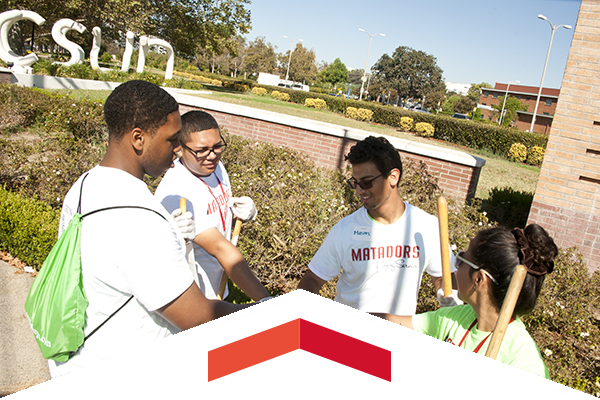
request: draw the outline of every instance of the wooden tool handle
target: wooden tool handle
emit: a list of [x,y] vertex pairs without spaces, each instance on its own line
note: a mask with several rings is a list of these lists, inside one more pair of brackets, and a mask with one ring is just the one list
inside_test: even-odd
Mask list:
[[437,203],[438,211],[440,246],[441,259],[442,263],[442,280],[444,295],[446,297],[452,295],[452,280],[450,264],[449,246],[447,200],[443,197],[439,197]]
[[232,234],[231,243],[235,246],[237,246],[237,244],[239,237],[240,232],[243,221],[239,219],[236,219],[234,229]]
[[496,359],[504,336],[513,314],[515,306],[521,291],[525,279],[527,275],[527,269],[522,265],[518,265],[515,270],[505,297],[497,322],[490,340],[490,343],[485,355],[490,358]]
[[[238,240],[241,229],[242,224],[242,220],[236,218],[234,229],[232,234],[231,243],[236,247]],[[223,272],[218,292],[217,297],[220,301],[222,299],[226,288],[227,287],[228,277],[227,273],[224,270]]]
[[186,198],[182,198],[184,197],[180,198],[180,207],[182,214],[186,213],[187,211],[187,202]]

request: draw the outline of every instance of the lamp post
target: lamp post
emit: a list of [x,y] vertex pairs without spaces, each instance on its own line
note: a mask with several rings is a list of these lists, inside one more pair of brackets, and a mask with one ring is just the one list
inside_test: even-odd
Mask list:
[[378,35],[383,37],[386,35],[382,33],[375,34],[371,34],[365,30],[361,28],[357,29],[362,32],[364,32],[368,34],[370,38],[369,40],[369,44],[367,56],[364,73],[362,78],[361,79],[362,82],[361,85],[359,100],[360,101],[362,100],[362,96],[364,91],[364,84],[367,79],[366,75],[367,73],[368,62],[370,50],[372,39],[373,37]]
[[377,73],[380,71],[376,70],[373,70],[369,75],[368,77],[366,90],[365,91],[365,92],[368,97],[368,92],[371,76],[372,78],[373,73]]
[[[289,75],[289,71],[291,60],[291,56],[294,49],[293,44],[294,46],[294,40],[284,35],[283,37],[289,39],[291,42],[291,47],[289,56],[287,69],[286,74],[286,79],[285,77],[286,83],[287,83]],[[299,42],[301,42],[304,40],[300,39],[299,38]]]
[[540,13],[538,16],[539,19],[546,20],[550,25],[552,30],[551,35],[550,41],[546,58],[542,76],[538,94],[534,111],[530,128],[530,132],[533,132],[535,122],[543,85],[544,80],[547,66],[551,48],[552,47],[553,37],[557,28],[563,27],[566,29],[572,29],[572,26],[568,25],[554,25],[549,19]]
[[506,98],[507,100],[510,85],[515,83],[518,84],[521,82],[517,80],[518,81],[511,81],[508,83],[506,91],[503,102],[502,110],[500,114],[499,121],[499,125],[501,126],[504,113],[505,103],[506,105]]

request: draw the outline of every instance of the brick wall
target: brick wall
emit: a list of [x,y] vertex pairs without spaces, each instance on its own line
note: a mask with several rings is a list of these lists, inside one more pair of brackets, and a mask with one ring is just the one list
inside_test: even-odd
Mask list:
[[[277,145],[284,145],[295,150],[302,151],[319,166],[330,168],[344,168],[346,164],[342,157],[348,153],[350,147],[358,141],[372,134],[368,132],[354,130],[329,124],[320,123],[263,111],[244,108],[244,115],[239,111],[240,107],[218,102],[186,99],[173,93],[179,102],[181,114],[192,109],[203,109],[215,117],[219,124],[227,128],[230,133],[240,135],[244,137]],[[412,142],[398,138],[388,137],[404,158],[408,157],[425,162],[430,170],[439,177],[439,184],[445,195],[461,201],[466,201],[474,196],[482,167],[486,161],[462,152],[440,148],[434,146]],[[289,119],[294,119],[292,124]]]
[[582,252],[591,272],[600,269],[600,22],[600,3],[596,0],[582,0],[573,39],[546,152],[529,217],[529,223],[535,222],[545,227],[554,238],[558,246],[563,248],[577,246]]

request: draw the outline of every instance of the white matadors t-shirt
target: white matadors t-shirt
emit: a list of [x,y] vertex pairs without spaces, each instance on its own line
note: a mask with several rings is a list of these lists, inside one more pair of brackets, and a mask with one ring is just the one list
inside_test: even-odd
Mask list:
[[[231,187],[228,175],[222,163],[219,163],[214,173],[207,177],[198,178],[194,175],[183,165],[180,159],[174,162],[174,168],[169,169],[161,181],[155,193],[156,197],[170,213],[181,206],[179,202],[182,197],[187,199],[187,210],[193,214],[197,235],[211,228],[216,228],[226,239],[230,241],[233,214],[231,210]],[[218,260],[195,243],[193,243],[193,257],[189,257],[191,266],[196,273],[196,281],[206,297],[210,299],[216,299],[223,273],[223,269]],[[226,288],[224,298],[229,294]]]
[[434,277],[442,276],[439,236],[439,227],[437,218],[405,202],[405,212],[398,221],[388,225],[381,224],[371,219],[364,207],[343,219],[334,226],[309,264],[309,269],[323,280],[329,281],[341,273],[337,286],[336,301],[364,311],[390,313],[400,315],[414,315],[422,276],[425,271]]

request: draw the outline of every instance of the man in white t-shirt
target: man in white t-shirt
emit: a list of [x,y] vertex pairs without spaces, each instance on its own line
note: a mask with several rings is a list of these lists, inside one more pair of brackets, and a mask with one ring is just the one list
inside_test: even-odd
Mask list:
[[[105,156],[99,165],[80,177],[66,195],[62,209],[59,232],[62,233],[75,213],[86,214],[106,207],[133,206],[139,208],[121,208],[105,210],[86,216],[82,224],[81,251],[83,286],[89,303],[86,313],[85,337],[104,323],[78,350],[68,361],[62,363],[49,360],[50,373],[53,378],[72,371],[88,367],[138,346],[147,346],[160,339],[246,307],[219,301],[208,300],[194,283],[193,276],[187,264],[184,239],[179,232],[178,223],[153,196],[142,179],[144,175],[159,176],[172,165],[174,153],[179,147],[178,133],[181,127],[178,102],[165,91],[156,85],[143,81],[129,81],[118,86],[106,100],[104,111],[109,133],[109,143]],[[111,318],[107,318],[123,305]]]
[[[239,250],[230,242],[233,215],[244,221],[253,220],[256,215],[256,209],[252,200],[248,197],[233,198],[228,175],[221,161],[221,157],[227,145],[221,134],[217,121],[209,114],[203,111],[190,111],[181,116],[182,128],[180,132],[181,156],[174,164],[174,168],[166,172],[154,195],[172,215],[177,216],[181,197],[187,199],[188,216],[194,220],[195,229],[183,235],[192,242],[192,253],[188,259],[196,272],[196,281],[207,298],[217,298],[224,271],[240,289],[252,299],[256,301],[268,298],[269,294],[253,273]],[[225,291],[223,298],[228,295]]]
[[413,315],[416,311],[418,293],[423,273],[427,272],[431,277],[441,305],[455,305],[457,296],[445,298],[439,294],[442,286],[442,276],[439,234],[439,227],[437,218],[403,201],[397,191],[402,174],[402,165],[399,153],[389,141],[383,137],[370,136],[353,146],[346,158],[352,166],[352,177],[347,181],[362,201],[363,207],[343,219],[334,226],[309,264],[308,269],[297,287],[318,294],[322,286],[328,281],[340,275],[337,285],[336,301],[364,311],[392,313],[398,315]]

